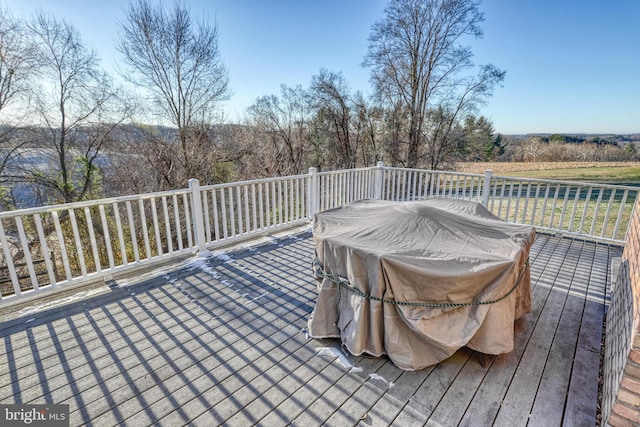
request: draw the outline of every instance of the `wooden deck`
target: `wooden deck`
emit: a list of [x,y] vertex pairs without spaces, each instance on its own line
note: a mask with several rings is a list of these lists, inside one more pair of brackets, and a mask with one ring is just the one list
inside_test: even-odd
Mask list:
[[312,238],[308,227],[259,242],[192,259],[138,278],[113,284],[92,295],[51,308],[36,310],[0,323],[0,403],[69,403],[72,425],[106,426],[117,425],[221,425],[238,426],[387,425],[552,426],[561,425],[580,426],[595,425],[602,323],[612,258],[620,256],[622,248],[539,234],[531,252],[533,311],[516,323],[516,348],[512,353],[482,360],[481,355],[465,348],[441,364],[416,372],[404,372],[393,366],[387,358],[337,357],[323,354],[329,351],[339,352],[339,341],[307,339],[305,322],[315,303],[314,282],[311,278]]

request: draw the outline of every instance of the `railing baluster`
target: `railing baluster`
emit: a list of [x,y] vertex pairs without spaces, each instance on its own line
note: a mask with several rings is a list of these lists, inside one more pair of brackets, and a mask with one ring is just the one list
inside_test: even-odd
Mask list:
[[479,185],[477,184],[478,180],[476,177],[469,177],[465,176],[465,181],[468,177],[469,181],[469,185],[468,200],[473,201],[474,199],[477,203],[479,201],[478,197],[480,193],[479,189]]
[[248,186],[244,185],[242,189],[244,206],[244,209],[243,213],[245,222],[245,232],[248,233],[251,231],[250,222],[251,218],[249,206],[249,197]]
[[[187,239],[188,248],[193,248],[192,229],[191,223],[190,208],[189,197],[188,199],[187,193],[183,193],[182,197],[183,203],[182,205],[184,209],[184,215],[185,227]],[[204,195],[204,199],[207,199],[207,192],[205,191],[201,193]],[[211,240],[211,236],[209,236],[208,241],[209,243]]]
[[92,251],[92,255],[94,260],[94,264],[96,272],[100,273],[102,269],[97,246],[97,241],[95,235],[94,227],[89,207],[85,207],[84,210],[85,219],[86,219],[89,236]]
[[612,188],[604,219],[602,222],[602,227],[600,235],[600,237],[603,237],[607,227],[610,214],[611,208],[614,202],[616,190]]
[[603,192],[604,192],[603,188],[600,188],[599,191],[598,197],[596,202],[596,206],[594,210],[592,222],[589,234],[594,236],[596,227],[597,221],[597,217],[598,219],[600,205],[603,197]]
[[300,185],[301,179],[295,179],[295,187],[294,198],[295,202],[293,203],[294,209],[294,219],[297,220],[302,218],[303,213],[301,210],[304,205],[300,202],[304,200],[300,191],[302,186]]
[[612,239],[616,239],[620,227],[621,221],[629,192],[629,190],[624,190],[624,191],[617,217],[614,229],[611,237]]
[[[173,193],[172,198],[172,202],[174,210],[174,220],[176,231],[176,235],[178,246],[178,250],[182,251],[184,248],[183,244],[182,229],[182,225],[180,221],[180,216],[177,195]],[[206,227],[210,226],[209,225],[208,220],[208,209],[202,209],[207,212],[206,216],[207,218],[206,223]]]
[[211,190],[212,199],[213,219],[214,231],[215,235],[213,236],[211,241],[218,241],[221,239],[220,230],[220,220],[218,212],[217,190]]
[[298,211],[298,193],[297,193],[299,186],[299,179],[293,179],[290,181],[289,194],[290,217],[290,221],[293,222],[297,220],[299,212]]
[[411,200],[416,200],[417,198],[417,188],[418,172],[414,171],[413,170],[410,174],[411,182]]
[[[54,226],[58,240],[60,253],[64,268],[67,281],[71,283],[72,277],[73,279],[68,258],[67,253],[65,240],[63,235],[59,218],[58,212],[54,210],[52,213],[52,217],[54,222]],[[4,235],[4,232],[1,233]]]
[[162,203],[164,219],[165,233],[167,241],[167,248],[169,254],[173,253],[173,247],[172,234],[171,230],[169,213],[168,210],[167,199],[164,195],[162,198]]
[[557,229],[563,229],[564,219],[568,201],[570,190],[570,186],[565,187],[565,194],[563,199],[563,203],[559,222]]
[[530,197],[531,189],[531,182],[529,182],[527,186],[526,195],[525,201],[521,218],[522,218],[521,221],[524,225],[526,222],[526,218],[528,211],[528,206]]
[[[203,220],[204,224],[205,238],[207,242],[213,241],[211,233],[212,232],[210,219],[209,196],[209,192],[205,191],[201,191],[201,201],[203,213]],[[215,209],[215,205],[211,208]]]
[[128,259],[126,251],[126,246],[124,238],[124,233],[122,228],[119,207],[116,201],[112,205],[114,212],[114,216],[116,223],[116,227],[118,238],[120,244],[120,248],[122,263],[124,266],[128,265]]
[[160,229],[158,219],[156,201],[156,197],[151,198],[151,202],[152,222],[155,235],[156,242],[157,256],[162,256],[164,253],[162,246],[162,243],[160,235]]
[[[45,265],[46,267],[50,285],[55,286],[57,281],[53,267],[51,258],[51,254],[49,250],[45,235],[40,214],[36,213],[34,216],[34,220],[36,227],[41,248],[42,255],[45,261]],[[5,232],[2,232],[3,237]]]
[[493,189],[491,197],[491,211],[494,212],[494,209],[495,201],[497,193],[497,186],[498,180],[492,177],[491,179],[493,180]]
[[578,233],[583,233],[583,231],[589,206],[591,201],[592,188],[594,187],[590,186],[589,185],[588,189],[583,210],[580,226]]
[[556,184],[553,201],[551,209],[551,213],[550,218],[548,225],[549,228],[553,228],[553,224],[555,216],[555,210],[557,202],[557,200],[559,196],[560,185]]
[[405,171],[403,175],[404,187],[404,196],[403,200],[406,201],[410,200],[410,176],[406,170]]
[[251,226],[252,218],[250,206],[250,193],[248,183],[241,186],[236,187],[240,193],[241,197],[239,199],[239,209],[241,206],[242,213],[240,216],[242,219],[244,225],[243,228],[243,233],[247,234],[252,232]]
[[265,216],[264,205],[263,199],[264,199],[263,185],[261,181],[258,186],[258,193],[259,197],[258,199],[259,207],[260,229],[264,229],[265,228],[264,217]]
[[237,235],[235,211],[235,202],[233,194],[233,188],[228,186],[227,190],[229,210],[230,228],[230,236],[233,237]]
[[111,240],[108,223],[106,217],[104,205],[100,203],[99,207],[99,211],[101,219],[103,229],[105,244],[106,249],[109,262],[109,269],[115,269],[115,264],[113,251],[111,243]]
[[146,259],[151,259],[152,255],[148,230],[148,227],[146,219],[145,207],[142,199],[138,199],[138,208],[140,216],[141,229],[143,234],[143,238],[145,250]]
[[511,204],[513,193],[513,185],[514,185],[513,181],[509,181],[509,194],[508,194],[506,210],[505,217],[505,221],[509,221],[509,217],[511,210]]
[[541,186],[541,183],[537,183],[539,184],[536,187],[536,191],[534,201],[534,205],[532,211],[532,215],[530,224],[533,225],[535,224],[535,217],[537,212],[537,208],[539,197],[540,190]]
[[513,221],[514,222],[518,221],[517,220],[517,216],[519,212],[519,206],[521,197],[522,187],[522,183],[518,183],[518,188],[516,202],[514,210]]
[[506,183],[506,179],[503,178],[502,181],[501,186],[499,203],[498,208],[498,212],[497,216],[502,219],[502,207],[504,198],[504,194]]
[[577,186],[576,189],[576,193],[574,197],[574,201],[568,229],[569,233],[573,230],[573,226],[575,221],[575,216],[577,211],[577,207],[579,203],[581,190],[582,188],[581,186]]
[[74,243],[76,247],[76,251],[78,259],[80,266],[82,278],[87,276],[86,265],[82,246],[75,213],[75,209],[69,209],[68,211],[71,224],[72,228],[72,232],[74,239]]
[[251,205],[252,209],[253,231],[256,231],[258,228],[256,204],[256,190],[255,183],[251,183]]
[[13,260],[8,242],[6,238],[5,230],[1,218],[0,220],[0,243],[3,249],[5,262],[8,268],[14,291],[14,294],[18,296],[21,295],[21,289],[19,281]]
[[134,252],[134,258],[136,262],[140,262],[139,250],[137,241],[135,224],[134,222],[132,209],[130,200],[125,202],[127,212],[130,234],[132,245]]
[[268,182],[265,186],[265,190],[266,190],[265,194],[267,221],[267,227],[271,227],[271,212],[270,191],[270,186]]
[[277,196],[277,202],[278,220],[277,225],[282,225],[283,223],[283,211],[282,190],[282,182],[278,180],[277,187],[278,189],[276,194]]
[[33,263],[31,253],[29,246],[29,242],[27,238],[21,216],[15,216],[15,222],[16,226],[23,253],[24,260],[27,267],[32,285],[32,289],[36,291],[39,289],[39,285]]
[[226,205],[227,205],[226,201],[225,190],[226,189],[222,188],[220,190],[220,201],[222,221],[222,238],[226,239],[229,235],[228,233],[227,220]]
[[290,209],[289,204],[289,181],[285,180],[284,182],[283,189],[283,205],[282,209],[284,210],[284,223],[288,223],[289,221],[289,213]]
[[547,183],[544,197],[542,210],[541,213],[539,226],[542,227],[543,222],[546,214],[546,210],[550,189],[550,185],[551,184]]
[[240,190],[240,186],[236,187],[236,198],[237,220],[237,224],[238,234],[241,235],[244,233],[243,224],[243,217],[242,198],[242,194]]

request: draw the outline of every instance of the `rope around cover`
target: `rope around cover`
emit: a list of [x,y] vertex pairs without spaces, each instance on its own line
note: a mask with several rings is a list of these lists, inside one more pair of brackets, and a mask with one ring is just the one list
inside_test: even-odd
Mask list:
[[506,294],[496,299],[486,301],[454,302],[445,303],[425,302],[420,302],[398,301],[381,298],[368,294],[352,285],[348,281],[340,276],[326,273],[316,257],[314,263],[316,276],[329,280],[342,289],[345,289],[361,297],[374,301],[402,306],[438,308],[473,306],[494,304],[503,300],[511,295],[520,285],[525,274],[529,269],[529,258],[525,264],[525,268],[521,271],[515,284]]

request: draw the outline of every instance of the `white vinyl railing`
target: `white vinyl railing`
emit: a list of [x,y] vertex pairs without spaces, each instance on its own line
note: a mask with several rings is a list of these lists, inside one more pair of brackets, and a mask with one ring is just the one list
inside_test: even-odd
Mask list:
[[210,248],[216,245],[306,222],[316,213],[360,199],[372,198],[398,201],[419,200],[434,197],[458,198],[480,202],[503,220],[534,225],[539,229],[623,244],[638,190],[634,187],[628,187],[492,176],[490,170],[483,175],[386,167],[380,162],[376,167],[318,173],[314,168],[302,175],[202,186],[192,179],[187,189],[4,212],[0,212],[0,300],[9,301],[48,289],[57,289],[67,285],[106,278],[117,272]]
[[456,198],[476,201],[481,203],[502,220],[509,222],[532,225],[540,230],[567,234],[619,244],[624,244],[627,229],[640,188],[636,187],[537,179],[518,178],[492,175],[491,171],[487,171],[484,175],[422,170],[411,170],[396,168],[384,168],[385,175],[382,199],[393,200],[417,200],[432,197]]

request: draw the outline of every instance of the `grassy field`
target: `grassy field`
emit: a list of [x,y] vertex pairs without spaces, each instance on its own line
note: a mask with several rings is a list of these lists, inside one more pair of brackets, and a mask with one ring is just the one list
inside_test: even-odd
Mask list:
[[458,171],[470,173],[484,173],[487,169],[491,169],[494,175],[513,176],[520,177],[554,179],[570,181],[585,181],[599,183],[635,185],[640,185],[640,162],[510,162],[474,162],[472,163],[459,163],[455,166]]

